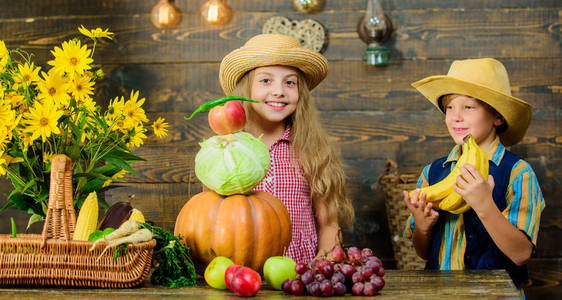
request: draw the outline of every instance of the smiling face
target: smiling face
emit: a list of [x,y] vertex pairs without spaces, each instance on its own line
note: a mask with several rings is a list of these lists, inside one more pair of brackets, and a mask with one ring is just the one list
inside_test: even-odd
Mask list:
[[487,105],[479,100],[468,96],[460,95],[456,95],[447,99],[442,103],[445,110],[445,120],[449,133],[454,140],[456,144],[461,145],[464,137],[470,134],[474,137],[477,143],[481,148],[486,149],[495,138],[496,134],[496,127],[502,124],[504,121],[502,117]]
[[251,103],[251,107],[255,113],[256,121],[268,127],[284,125],[285,119],[295,112],[299,98],[298,76],[296,68],[285,66],[266,66],[256,68],[250,83],[250,98],[260,101],[260,103]]

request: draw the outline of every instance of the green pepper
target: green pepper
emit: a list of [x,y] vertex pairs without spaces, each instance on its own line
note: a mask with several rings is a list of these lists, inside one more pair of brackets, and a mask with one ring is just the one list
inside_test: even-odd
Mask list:
[[212,108],[213,107],[218,106],[232,100],[238,100],[258,103],[261,101],[258,101],[242,97],[236,96],[228,96],[220,98],[205,103],[198,108],[188,117],[184,117],[185,120],[190,120],[197,113],[206,111]]
[[11,225],[12,233],[11,237],[14,238],[16,238],[16,227],[15,222],[12,216],[11,221]]

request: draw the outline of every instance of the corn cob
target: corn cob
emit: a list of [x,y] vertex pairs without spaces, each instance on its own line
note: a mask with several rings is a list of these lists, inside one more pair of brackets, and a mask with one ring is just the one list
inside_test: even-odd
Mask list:
[[79,213],[73,238],[74,240],[78,240],[87,241],[90,234],[94,232],[96,229],[98,218],[99,211],[98,210],[98,200],[96,192],[91,192],[87,197],[82,206]]

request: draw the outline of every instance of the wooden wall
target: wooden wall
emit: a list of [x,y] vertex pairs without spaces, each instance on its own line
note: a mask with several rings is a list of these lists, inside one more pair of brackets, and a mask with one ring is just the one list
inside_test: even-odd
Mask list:
[[[561,97],[562,90],[561,27],[562,4],[554,0],[454,0],[383,0],[382,4],[394,27],[392,38],[385,44],[392,49],[391,63],[385,68],[366,67],[361,59],[365,46],[355,32],[357,22],[364,12],[366,0],[327,0],[323,12],[309,15],[296,12],[291,1],[229,0],[235,15],[227,26],[213,26],[204,23],[197,13],[204,0],[176,0],[184,14],[182,23],[177,29],[165,31],[156,29],[149,21],[149,13],[156,0],[51,0],[46,1],[0,1],[0,37],[10,49],[18,47],[36,53],[36,63],[44,64],[51,57],[49,49],[77,35],[77,26],[108,28],[116,34],[114,41],[102,43],[96,50],[95,62],[102,65],[108,77],[98,87],[98,103],[104,104],[112,97],[128,94],[131,89],[138,89],[147,100],[144,106],[151,120],[163,115],[171,125],[169,136],[162,140],[150,138],[135,152],[149,161],[134,165],[140,176],[126,178],[128,183],[106,195],[109,202],[122,200],[134,193],[134,204],[159,225],[172,229],[177,213],[189,197],[202,189],[193,172],[193,160],[201,140],[211,135],[204,113],[188,123],[182,118],[203,102],[222,96],[218,80],[219,62],[224,55],[261,31],[261,27],[268,18],[279,15],[298,20],[312,18],[322,23],[328,32],[329,44],[324,54],[330,61],[330,73],[325,81],[313,92],[324,123],[340,147],[349,181],[348,187],[356,209],[357,220],[352,231],[345,232],[345,244],[372,247],[390,266],[394,262],[381,189],[376,183],[388,158],[397,161],[402,171],[418,173],[425,164],[448,151],[452,145],[440,114],[409,84],[426,76],[446,73],[451,62],[456,59],[484,57],[496,57],[504,63],[510,75],[513,95],[529,102],[534,108],[532,123],[523,142],[510,149],[528,160],[537,174],[547,205],[542,217],[535,262],[560,270],[562,227],[559,217],[562,211],[560,175],[562,170]],[[26,225],[26,216],[13,210],[4,215],[16,215],[21,229]],[[11,189],[2,178],[0,189],[2,195]],[[8,231],[7,221],[1,221],[0,228]]]

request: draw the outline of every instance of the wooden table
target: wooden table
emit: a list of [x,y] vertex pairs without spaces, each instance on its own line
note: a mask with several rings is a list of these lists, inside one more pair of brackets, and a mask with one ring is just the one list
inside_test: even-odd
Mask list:
[[[520,299],[519,293],[506,272],[502,270],[454,271],[422,271],[386,270],[385,280],[387,284],[374,299],[409,299],[416,298],[439,299],[471,299],[475,300],[490,299]],[[130,300],[187,298],[216,300],[227,299],[240,299],[233,292],[213,289],[207,286],[204,281],[198,281],[198,286],[173,289],[151,286],[148,282],[143,287],[128,289],[88,289],[72,288],[68,289],[58,288],[26,288],[20,287],[0,288],[0,300],[9,299],[86,299],[99,300],[108,299],[126,299]],[[286,294],[281,291],[276,291],[264,286],[253,299],[304,299],[313,297],[294,296]],[[366,299],[366,297],[356,299]]]

